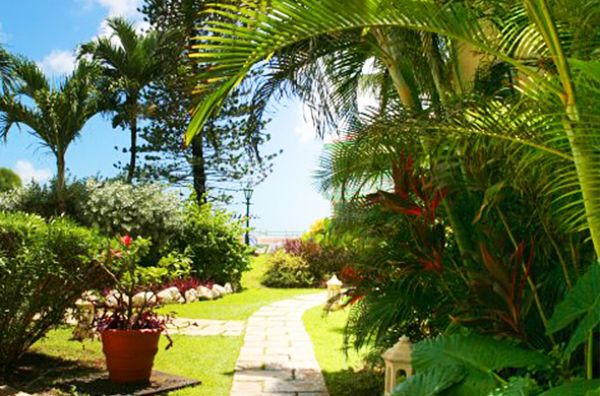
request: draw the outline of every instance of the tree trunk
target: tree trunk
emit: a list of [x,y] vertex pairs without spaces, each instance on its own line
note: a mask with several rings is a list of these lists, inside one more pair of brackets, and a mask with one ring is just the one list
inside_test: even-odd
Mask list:
[[66,210],[64,197],[65,179],[66,166],[65,163],[64,153],[56,153],[57,170],[56,187],[57,201],[59,214],[63,214]]
[[[407,109],[418,113],[422,111],[422,106],[418,99],[419,95],[408,84],[399,67],[401,54],[396,49],[392,41],[387,33],[381,29],[373,29],[373,34],[382,53],[382,60],[386,67],[393,82],[402,104]],[[443,205],[448,215],[448,219],[453,230],[458,247],[463,257],[468,257],[474,250],[467,222],[457,211],[455,206],[450,201],[450,196],[443,201]],[[429,143],[424,139],[420,139],[425,152],[430,152]]]
[[128,169],[127,182],[131,184],[133,180],[135,173],[136,166],[137,148],[137,115],[131,116],[130,125],[131,136],[130,155],[130,160]]
[[202,134],[197,134],[194,138],[191,145],[192,147],[192,158],[191,162],[193,181],[193,185],[196,195],[196,200],[200,206],[207,202],[206,194],[207,190],[207,174],[206,176]]

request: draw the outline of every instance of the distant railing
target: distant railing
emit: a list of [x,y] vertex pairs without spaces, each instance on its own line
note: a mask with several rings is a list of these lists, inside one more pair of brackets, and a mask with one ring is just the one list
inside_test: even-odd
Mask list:
[[280,231],[260,230],[254,230],[250,233],[256,237],[264,237],[285,238],[298,238],[304,233],[301,231]]

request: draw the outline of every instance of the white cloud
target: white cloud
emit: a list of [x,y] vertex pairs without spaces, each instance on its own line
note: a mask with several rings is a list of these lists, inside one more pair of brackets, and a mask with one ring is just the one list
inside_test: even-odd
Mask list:
[[310,110],[307,105],[299,105],[297,109],[297,117],[296,124],[294,128],[294,133],[299,139],[300,143],[305,144],[316,138],[316,129],[313,121],[311,115]]
[[[137,10],[141,5],[141,0],[95,0],[98,4],[107,10],[107,18],[118,17],[123,17],[131,21],[135,29],[138,33],[143,32],[148,30],[150,26],[148,22],[143,20],[143,15]],[[93,39],[110,37],[112,33],[112,29],[108,26],[106,18],[100,24],[98,28],[98,32]],[[114,44],[118,44],[118,40],[115,39]]]
[[14,166],[14,170],[19,176],[24,183],[29,183],[33,181],[41,183],[48,181],[52,175],[52,171],[46,168],[36,169],[31,162],[24,160],[18,160]]
[[97,0],[97,3],[101,6],[107,9],[108,13],[108,17],[114,17],[119,16],[127,18],[137,19],[142,18],[137,8],[141,6],[141,0]]
[[60,74],[70,74],[74,70],[76,62],[76,57],[72,52],[63,50],[52,50],[42,61],[38,62],[38,66],[47,74],[53,75]]

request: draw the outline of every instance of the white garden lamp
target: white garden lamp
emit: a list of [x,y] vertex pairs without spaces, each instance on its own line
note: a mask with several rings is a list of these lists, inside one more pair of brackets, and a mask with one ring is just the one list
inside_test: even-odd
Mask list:
[[403,373],[408,378],[413,374],[411,352],[411,347],[412,345],[408,337],[402,336],[396,344],[382,354],[385,364],[385,385],[384,394],[387,396],[391,394],[397,383],[398,375]]
[[326,282],[327,288],[327,302],[330,302],[333,298],[338,296],[341,294],[342,290],[342,282],[338,279],[336,275],[334,274],[331,278],[331,279]]

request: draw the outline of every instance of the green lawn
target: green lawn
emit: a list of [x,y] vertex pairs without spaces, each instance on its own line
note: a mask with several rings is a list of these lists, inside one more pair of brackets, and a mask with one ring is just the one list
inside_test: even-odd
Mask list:
[[[155,369],[166,372],[203,381],[201,386],[170,393],[173,396],[224,396],[229,394],[235,362],[243,342],[243,337],[202,337],[174,336],[174,347],[167,351],[161,350],[156,359]],[[37,392],[51,389],[53,384],[72,378],[76,378],[86,373],[104,370],[104,360],[101,350],[101,345],[98,341],[85,343],[85,348],[78,342],[70,341],[71,328],[63,328],[49,332],[47,337],[35,344],[32,348],[28,359],[40,367],[38,369],[43,375],[33,372],[30,378],[17,378],[15,385],[24,391]],[[275,301],[292,297],[299,294],[314,293],[316,289],[270,289],[259,284],[265,269],[265,261],[261,257],[253,259],[253,268],[243,276],[242,283],[244,288],[242,292],[226,296],[220,300],[198,302],[192,304],[167,306],[161,311],[175,312],[181,317],[214,319],[245,320],[260,307]]]
[[209,301],[202,301],[194,303],[181,305],[179,304],[168,305],[162,308],[159,312],[166,313],[174,313],[176,317],[199,319],[232,320],[245,320],[261,307],[270,303],[303,294],[315,293],[315,289],[278,289],[266,288],[260,284],[260,280],[266,269],[264,257],[260,256],[252,259],[252,269],[244,274],[242,278],[242,284],[243,290],[238,293],[228,295],[220,299]]
[[348,310],[343,310],[332,312],[323,317],[323,307],[316,307],[306,312],[302,318],[313,343],[316,357],[321,368],[329,391],[331,396],[348,396],[348,389],[352,389],[352,396],[379,396],[383,391],[383,373],[375,372],[364,367],[364,356],[352,349],[345,352],[343,346],[343,336],[346,320],[348,316]]
[[[165,339],[161,339],[161,347],[155,361],[155,369],[161,371],[199,380],[203,383],[200,386],[169,393],[173,396],[225,396],[229,394],[235,362],[243,342],[242,337],[203,337],[173,336],[174,344],[168,351],[164,351]],[[59,329],[49,333],[47,337],[39,342],[32,348],[32,352],[41,353],[45,355],[62,359],[63,366],[70,366],[69,375],[65,374],[56,378],[49,377],[45,381],[33,384],[29,391],[38,391],[52,386],[54,382],[58,380],[62,381],[67,377],[75,378],[85,372],[104,370],[104,358],[101,351],[101,343],[97,341],[85,343],[85,350],[79,342],[70,341],[71,329]],[[76,370],[75,363],[79,366]]]

